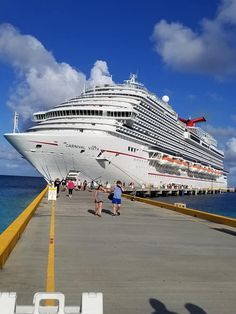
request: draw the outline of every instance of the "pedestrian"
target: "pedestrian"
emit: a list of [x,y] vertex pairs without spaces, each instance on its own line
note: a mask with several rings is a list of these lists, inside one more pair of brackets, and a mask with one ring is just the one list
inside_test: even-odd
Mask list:
[[67,183],[68,193],[69,198],[73,197],[72,196],[73,189],[75,188],[75,185],[73,181],[69,179]]
[[94,181],[92,180],[90,184],[90,189],[94,189]]
[[120,215],[121,199],[122,191],[123,193],[122,183],[119,179],[116,183],[116,185],[113,192],[114,193],[112,201],[113,206],[112,211],[112,215],[114,216],[118,216]]
[[57,189],[57,196],[59,194],[61,182],[59,178],[57,178],[54,182],[54,187],[58,188]]
[[101,217],[103,206],[103,200],[104,192],[106,192],[106,191],[100,183],[95,192],[95,215],[98,215],[96,216]]
[[62,187],[62,191],[65,191],[66,189],[66,181],[64,177],[61,182]]
[[79,192],[81,190],[81,186],[82,184],[80,179],[78,179],[77,185]]
[[87,182],[88,181],[84,180],[83,185],[83,190],[85,191],[87,186]]

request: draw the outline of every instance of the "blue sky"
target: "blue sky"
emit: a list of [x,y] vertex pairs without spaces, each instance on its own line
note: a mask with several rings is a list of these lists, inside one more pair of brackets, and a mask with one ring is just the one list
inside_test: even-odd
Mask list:
[[221,148],[225,150],[225,168],[230,171],[229,184],[236,186],[236,108],[235,104],[236,94],[235,84],[236,79],[236,0],[160,0],[136,1],[132,0],[108,1],[53,0],[49,1],[23,0],[19,1],[2,0],[0,6],[0,104],[1,108],[0,141],[0,174],[37,175],[36,171],[22,159],[4,139],[3,134],[12,131],[12,119],[14,109],[20,113],[20,127],[22,131],[27,124],[32,112],[50,107],[65,99],[79,94],[85,84],[109,80],[110,73],[114,82],[120,83],[129,77],[131,72],[138,74],[138,79],[150,90],[160,96],[165,94],[169,95],[171,104],[181,117],[185,118],[205,115],[207,121],[204,126],[218,141]]

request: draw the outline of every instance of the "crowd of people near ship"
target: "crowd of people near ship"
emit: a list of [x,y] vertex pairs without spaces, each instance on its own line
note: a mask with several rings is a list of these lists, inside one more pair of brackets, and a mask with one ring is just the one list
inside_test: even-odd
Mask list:
[[[121,201],[121,197],[126,187],[124,183],[119,180],[112,185],[108,182],[103,185],[91,180],[91,182],[87,182],[87,180],[82,181],[78,178],[76,181],[71,178],[63,178],[61,181],[58,177],[53,183],[54,186],[57,190],[57,196],[59,196],[60,191],[67,192],[68,198],[72,198],[73,192],[74,190],[81,191],[85,191],[87,190],[95,192],[93,194],[95,206],[94,215],[100,217],[102,216],[103,205],[104,199],[104,193],[109,193],[108,198],[112,203],[112,207],[111,216],[120,216]],[[159,188],[164,190],[165,189],[169,190],[174,189],[179,189],[177,190],[192,188],[187,185],[182,185],[174,183],[170,183],[168,184],[160,184]],[[129,189],[135,190],[135,186],[133,182],[131,182],[127,185]],[[143,189],[149,188],[154,186],[147,186],[143,184],[141,187]]]
[[107,181],[105,186],[98,184],[92,180],[89,185],[86,179],[82,182],[79,178],[76,182],[70,178],[60,180],[58,177],[52,184],[56,188],[57,196],[58,198],[60,191],[68,191],[67,196],[71,198],[74,190],[80,191],[84,191],[88,190],[90,191],[94,190],[94,200],[95,206],[94,215],[100,217],[102,216],[103,205],[104,199],[104,193],[109,192],[108,198],[112,203],[112,207],[111,216],[120,216],[121,200],[122,193],[124,192],[124,185],[119,179],[112,187]]

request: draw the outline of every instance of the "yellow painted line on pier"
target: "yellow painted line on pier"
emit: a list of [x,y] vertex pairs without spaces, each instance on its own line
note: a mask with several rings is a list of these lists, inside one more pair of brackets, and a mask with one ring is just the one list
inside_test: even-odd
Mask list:
[[198,210],[187,208],[180,207],[167,203],[157,201],[145,198],[138,197],[125,194],[123,194],[124,197],[148,204],[164,208],[183,214],[202,219],[220,224],[227,225],[232,227],[236,227],[236,219],[223,216],[209,213]]
[[[49,246],[48,259],[47,276],[46,291],[49,292],[54,292],[55,290],[55,242],[55,203],[53,199],[51,206],[51,220],[50,227]],[[55,300],[46,300],[45,304],[48,306],[53,305],[51,306],[55,305]]]
[[11,252],[15,246],[17,242],[21,236],[28,223],[36,210],[42,199],[45,195],[48,189],[48,187],[46,187],[26,208],[9,226],[0,236],[0,268],[2,268]]

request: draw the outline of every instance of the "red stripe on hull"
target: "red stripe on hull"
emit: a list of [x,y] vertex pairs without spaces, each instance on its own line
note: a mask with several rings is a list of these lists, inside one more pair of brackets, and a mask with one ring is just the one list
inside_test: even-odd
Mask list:
[[147,160],[147,158],[141,157],[139,156],[126,153],[123,153],[118,151],[104,150],[104,152],[112,153],[126,156],[131,157],[137,158],[138,159]]
[[57,146],[59,145],[57,143],[53,143],[40,141],[29,141],[32,142],[37,143],[50,145]]

